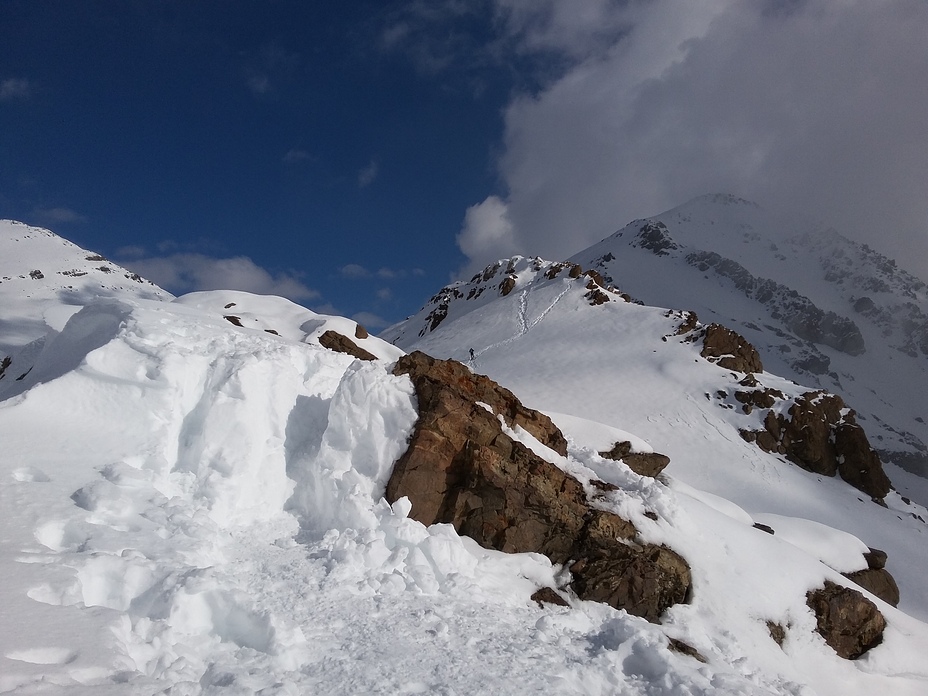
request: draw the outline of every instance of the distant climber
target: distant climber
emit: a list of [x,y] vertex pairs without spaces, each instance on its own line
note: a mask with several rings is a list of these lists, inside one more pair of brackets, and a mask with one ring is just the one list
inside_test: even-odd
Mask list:
[[470,348],[469,351],[470,356],[470,360],[473,361],[475,357],[475,353],[473,348]]

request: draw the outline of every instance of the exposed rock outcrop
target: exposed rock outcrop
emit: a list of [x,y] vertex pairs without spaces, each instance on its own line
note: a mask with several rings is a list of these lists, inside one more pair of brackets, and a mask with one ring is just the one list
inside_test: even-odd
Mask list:
[[581,483],[505,434],[499,418],[511,426],[520,426],[545,445],[564,455],[567,441],[548,417],[524,407],[511,393],[484,376],[475,375],[458,362],[437,360],[417,351],[398,360],[393,372],[410,376],[417,395],[419,416],[406,452],[396,462],[385,495],[392,502],[406,495],[412,503],[411,516],[425,524],[448,523],[483,546],[507,552],[536,552],[545,554],[555,563],[568,565],[573,575],[572,587],[580,598],[605,602],[655,622],[667,607],[686,600],[691,584],[689,567],[681,557],[667,547],[638,543],[636,526],[618,515],[591,507]]
[[875,605],[858,591],[826,581],[823,588],[808,592],[807,603],[817,619],[817,630],[838,655],[846,659],[856,659],[872,648],[880,644],[886,623],[884,618]]
[[832,311],[823,311],[808,298],[788,287],[769,279],[756,277],[740,264],[731,259],[725,258],[714,252],[690,252],[686,257],[686,262],[704,272],[711,269],[720,276],[730,279],[738,290],[766,306],[771,312],[772,318],[782,320],[797,337],[814,343],[823,344],[850,355],[860,355],[866,351],[864,339],[858,327],[851,319],[838,315]]
[[667,255],[671,252],[680,248],[670,235],[668,229],[664,223],[659,221],[646,221],[644,225],[639,229],[636,239],[631,245],[639,248],[646,249],[659,256]]
[[331,350],[348,354],[361,360],[369,361],[373,361],[377,359],[375,355],[357,345],[349,338],[339,333],[332,330],[328,330],[319,337],[319,343],[324,347]]
[[627,441],[615,442],[609,451],[599,452],[600,456],[617,461],[622,461],[637,474],[644,476],[655,477],[663,471],[670,462],[669,456],[653,452],[649,453],[633,452],[631,443]]
[[705,327],[703,339],[703,348],[700,355],[726,369],[746,373],[763,372],[763,367],[759,354],[753,345],[739,334],[717,323],[713,323]]
[[855,419],[854,412],[847,408],[840,396],[820,391],[812,391],[798,396],[786,415],[769,410],[764,420],[764,430],[742,432],[742,438],[755,443],[765,451],[783,454],[791,461],[812,472],[828,476],[839,474],[845,481],[874,498],[881,499],[890,491],[891,484],[883,469],[879,457],[870,445],[865,433]]
[[891,574],[886,569],[867,569],[843,574],[851,581],[867,590],[892,606],[898,606],[900,599],[900,592],[897,584]]
[[900,599],[899,589],[892,575],[885,568],[887,554],[879,549],[870,548],[868,552],[863,555],[868,567],[858,571],[843,574],[848,579],[867,590],[892,606],[897,606]]

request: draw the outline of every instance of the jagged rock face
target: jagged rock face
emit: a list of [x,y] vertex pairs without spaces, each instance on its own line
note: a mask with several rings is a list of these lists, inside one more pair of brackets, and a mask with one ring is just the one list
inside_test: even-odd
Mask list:
[[856,659],[881,642],[886,623],[884,618],[875,605],[858,591],[827,581],[823,588],[809,592],[807,596],[807,604],[813,612],[817,621],[817,630],[838,655],[846,659]]
[[413,380],[420,414],[407,450],[395,465],[385,495],[392,502],[406,495],[412,503],[411,516],[425,524],[448,523],[483,546],[506,552],[536,552],[546,554],[554,563],[570,564],[578,597],[605,602],[656,622],[664,609],[686,599],[691,583],[689,568],[683,559],[666,547],[634,543],[638,532],[632,523],[612,513],[591,508],[582,484],[505,434],[496,414],[522,427],[555,451],[566,452],[566,440],[545,415],[527,409],[508,391],[456,362],[437,360],[418,352],[400,358],[393,373],[408,375]]
[[644,476],[655,477],[663,471],[671,461],[668,456],[658,453],[644,453],[632,452],[632,445],[629,441],[616,442],[609,451],[599,452],[600,456],[617,461],[622,461],[637,474]]
[[855,420],[853,411],[848,411],[840,396],[818,391],[802,394],[789,409],[787,417],[769,410],[764,420],[764,431],[741,431],[746,440],[754,442],[765,451],[783,454],[791,461],[812,472],[828,476],[839,474],[845,481],[874,498],[881,499],[889,492],[891,485],[878,456],[870,445],[865,433]]
[[838,469],[842,478],[852,485],[876,498],[883,498],[891,490],[891,483],[884,471],[879,457],[870,445],[864,430],[857,424],[846,419],[835,429],[835,450],[838,461]]
[[669,231],[664,223],[659,221],[656,222],[648,221],[639,229],[636,241],[632,245],[651,251],[656,255],[661,256],[666,255],[671,251],[679,248],[670,235]]
[[759,354],[752,344],[739,334],[719,324],[714,323],[706,326],[703,341],[703,348],[700,355],[726,369],[747,373],[762,372],[763,368]]
[[361,360],[369,361],[373,361],[377,359],[375,355],[358,346],[349,338],[339,333],[332,330],[328,330],[319,337],[319,343],[324,347],[334,351],[348,354]]
[[805,340],[823,344],[851,355],[861,355],[866,349],[864,340],[858,326],[851,319],[839,315],[832,311],[823,311],[809,299],[786,286],[769,279],[756,277],[740,264],[713,252],[693,252],[686,256],[686,262],[702,271],[713,269],[718,275],[730,279],[738,290],[769,308],[773,318],[782,320],[795,335]]

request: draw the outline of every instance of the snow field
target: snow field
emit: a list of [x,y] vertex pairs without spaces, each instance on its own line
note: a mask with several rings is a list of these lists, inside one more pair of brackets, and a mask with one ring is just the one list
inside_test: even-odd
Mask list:
[[[517,428],[510,433],[584,482],[594,476],[621,486],[598,503],[635,521],[645,541],[667,543],[691,562],[694,581],[694,602],[670,609],[661,627],[600,604],[575,601],[571,608],[539,607],[527,599],[537,587],[563,585],[567,573],[538,554],[507,555],[484,549],[446,525],[424,526],[409,518],[409,501],[387,505],[381,494],[417,416],[410,381],[390,375],[387,362],[364,363],[309,343],[330,320],[276,299],[217,291],[173,303],[106,299],[86,306],[33,350],[36,365],[24,381],[4,384],[0,404],[0,506],[17,514],[0,520],[1,615],[17,630],[0,632],[0,693],[214,694],[395,693],[478,694],[861,694],[884,688],[898,694],[923,694],[928,677],[919,660],[928,646],[925,625],[881,604],[890,622],[885,644],[854,664],[838,659],[812,630],[815,621],[803,603],[805,591],[839,575],[810,554],[812,529],[797,523],[789,540],[770,536],[749,526],[756,508],[674,483],[646,479],[595,452],[618,434],[646,452],[649,443],[623,431],[615,413],[596,409],[598,424],[588,420],[555,378],[553,359],[528,380],[530,398],[568,406],[569,456],[562,459]],[[543,330],[571,305],[574,284],[555,281],[537,298],[516,287],[513,322],[500,322],[487,345],[527,352],[520,338]],[[668,636],[684,640],[706,656],[708,664],[668,650]],[[790,625],[783,651],[767,635],[767,619]],[[598,373],[577,382],[589,399],[609,387]],[[658,356],[663,375],[686,376],[671,354]],[[643,312],[633,335],[656,331],[660,323]],[[843,554],[857,553],[861,541],[837,535]],[[244,325],[234,327],[222,314],[233,300]],[[396,350],[374,338],[364,340],[383,356]],[[478,366],[498,353],[488,349],[478,357]],[[689,427],[682,412],[675,426]]]
[[[551,414],[569,436],[579,434],[576,425],[557,414],[567,413],[588,421],[581,437],[594,438],[600,448],[617,430],[633,432],[671,458],[667,483],[673,493],[636,490],[627,473],[615,481],[608,474],[616,465],[591,452],[581,456],[573,436],[571,455],[599,477],[625,489],[614,494],[616,509],[636,523],[646,540],[668,545],[693,561],[694,602],[669,609],[665,624],[685,629],[681,637],[708,656],[741,668],[741,676],[777,674],[786,683],[822,694],[869,693],[878,688],[922,694],[928,687],[918,651],[928,636],[925,625],[875,599],[890,623],[884,644],[853,664],[836,658],[814,631],[814,619],[804,603],[805,593],[827,579],[847,583],[837,572],[866,567],[861,556],[868,545],[886,550],[903,596],[900,608],[924,620],[928,599],[921,571],[928,563],[924,544],[925,524],[912,515],[924,509],[888,495],[889,510],[878,506],[838,479],[824,479],[759,450],[739,437],[739,427],[756,427],[752,419],[713,396],[721,387],[734,388],[739,377],[699,358],[699,348],[672,334],[677,324],[660,309],[613,302],[591,309],[583,295],[583,279],[544,280],[529,272],[520,274],[511,293],[450,315],[435,331],[420,338],[402,335],[405,325],[397,326],[404,347],[465,361],[472,346],[478,358],[468,364],[516,392],[526,404]],[[789,627],[783,650],[770,648],[767,620]],[[765,372],[764,384],[793,395],[806,390]],[[751,526],[761,519],[783,532],[771,537]],[[646,500],[659,515],[659,523],[640,517]],[[596,437],[590,420],[602,423],[613,432]]]

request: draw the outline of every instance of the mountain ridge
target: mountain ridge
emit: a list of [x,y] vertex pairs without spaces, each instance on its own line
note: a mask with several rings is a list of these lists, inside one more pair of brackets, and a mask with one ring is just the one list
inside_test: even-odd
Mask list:
[[[225,290],[154,299],[92,281],[81,295],[21,293],[30,271],[7,289],[0,319],[31,320],[24,333],[45,332],[17,349],[13,365],[32,370],[20,381],[0,381],[0,506],[16,512],[0,519],[0,605],[18,629],[0,634],[0,690],[16,694],[42,689],[60,693],[437,693],[692,694],[863,695],[878,689],[917,696],[928,682],[922,659],[928,643],[924,506],[891,490],[877,504],[849,483],[803,468],[746,440],[739,430],[795,415],[807,389],[761,369],[739,338],[698,324],[695,314],[636,304],[595,270],[518,257],[439,297],[390,342],[368,335],[352,320],[318,314],[281,298]],[[431,463],[435,434],[423,428],[426,387],[395,371],[407,342],[427,342],[435,354],[454,353],[452,387],[478,383],[464,411],[437,397],[431,416],[457,415],[454,466],[482,463],[475,421],[495,458],[499,486],[459,488],[462,514],[479,513],[489,535],[521,528],[523,537],[547,534],[498,502],[512,487],[507,461],[530,461],[562,486],[587,492],[590,507],[570,518],[589,557],[556,562],[539,552],[503,553],[461,534],[453,523],[423,524],[414,495],[385,498],[396,464],[414,441]],[[612,562],[599,551],[617,542],[648,557],[676,554],[690,567],[691,588],[643,619],[570,590],[593,592]],[[829,615],[867,606],[867,627],[856,646],[835,635]],[[883,567],[898,580],[898,609],[854,579]],[[656,451],[665,470],[640,474],[623,459]],[[321,345],[334,332],[374,360],[359,360]],[[836,427],[847,425],[851,412],[830,400]],[[34,265],[7,252],[4,260]]]

